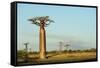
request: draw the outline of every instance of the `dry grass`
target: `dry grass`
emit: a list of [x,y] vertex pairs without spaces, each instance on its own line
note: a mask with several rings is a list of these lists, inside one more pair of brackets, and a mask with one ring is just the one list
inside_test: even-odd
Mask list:
[[80,61],[78,62],[87,60],[88,62],[88,60],[91,61],[95,59],[96,61],[96,52],[73,52],[71,53],[55,53],[57,54],[53,53],[54,54],[51,53],[47,54],[47,58],[45,59],[39,59],[39,54],[30,54],[29,53],[28,58],[32,59],[30,61],[29,59],[29,64],[30,62],[31,61],[32,64],[34,62],[36,64],[49,63],[55,63],[59,62],[57,63],[62,62],[73,62]]

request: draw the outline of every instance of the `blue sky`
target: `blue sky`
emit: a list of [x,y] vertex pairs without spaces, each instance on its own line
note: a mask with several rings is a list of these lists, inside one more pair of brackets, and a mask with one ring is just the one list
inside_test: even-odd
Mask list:
[[[47,5],[31,4],[26,4],[18,3],[17,7],[17,13],[18,25],[17,23],[18,30],[17,28],[18,34],[18,49],[23,49],[26,47],[22,44],[29,41],[29,43],[28,47],[35,51],[39,51],[39,26],[32,24],[31,23],[28,19],[38,16],[50,16],[50,20],[51,19],[55,21],[55,23],[51,23],[48,27],[44,28],[46,29],[46,42],[47,50],[59,50],[59,41],[63,41],[64,42],[63,44],[64,46],[67,42],[68,43],[72,46],[69,47],[69,49],[83,49],[96,48],[96,8],[77,7],[65,6],[57,6]],[[63,49],[65,49],[64,47]]]

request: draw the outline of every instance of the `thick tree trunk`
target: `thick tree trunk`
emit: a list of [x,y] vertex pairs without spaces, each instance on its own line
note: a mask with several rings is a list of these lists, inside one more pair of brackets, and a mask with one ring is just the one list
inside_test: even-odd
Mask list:
[[40,57],[41,59],[45,59],[46,57],[46,40],[45,31],[44,27],[40,27],[40,44],[39,42],[40,48]]

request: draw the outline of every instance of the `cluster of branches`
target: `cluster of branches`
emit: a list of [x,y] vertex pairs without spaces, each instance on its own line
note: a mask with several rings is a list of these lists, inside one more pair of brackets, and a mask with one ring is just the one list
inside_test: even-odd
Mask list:
[[[42,21],[46,22],[44,24],[45,28],[47,26],[52,22],[55,22],[53,20],[49,19],[49,16],[43,16],[41,17],[35,17],[31,19],[27,19],[30,21],[32,21],[32,24],[34,24],[38,26],[40,26],[41,22]],[[47,23],[48,22],[50,23]]]

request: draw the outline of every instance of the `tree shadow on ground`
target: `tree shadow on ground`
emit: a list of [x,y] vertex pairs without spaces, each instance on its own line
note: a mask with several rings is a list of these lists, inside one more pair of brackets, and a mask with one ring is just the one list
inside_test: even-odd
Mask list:
[[59,53],[54,54],[50,55],[49,55],[46,57],[47,59],[53,57],[57,55],[59,55]]

